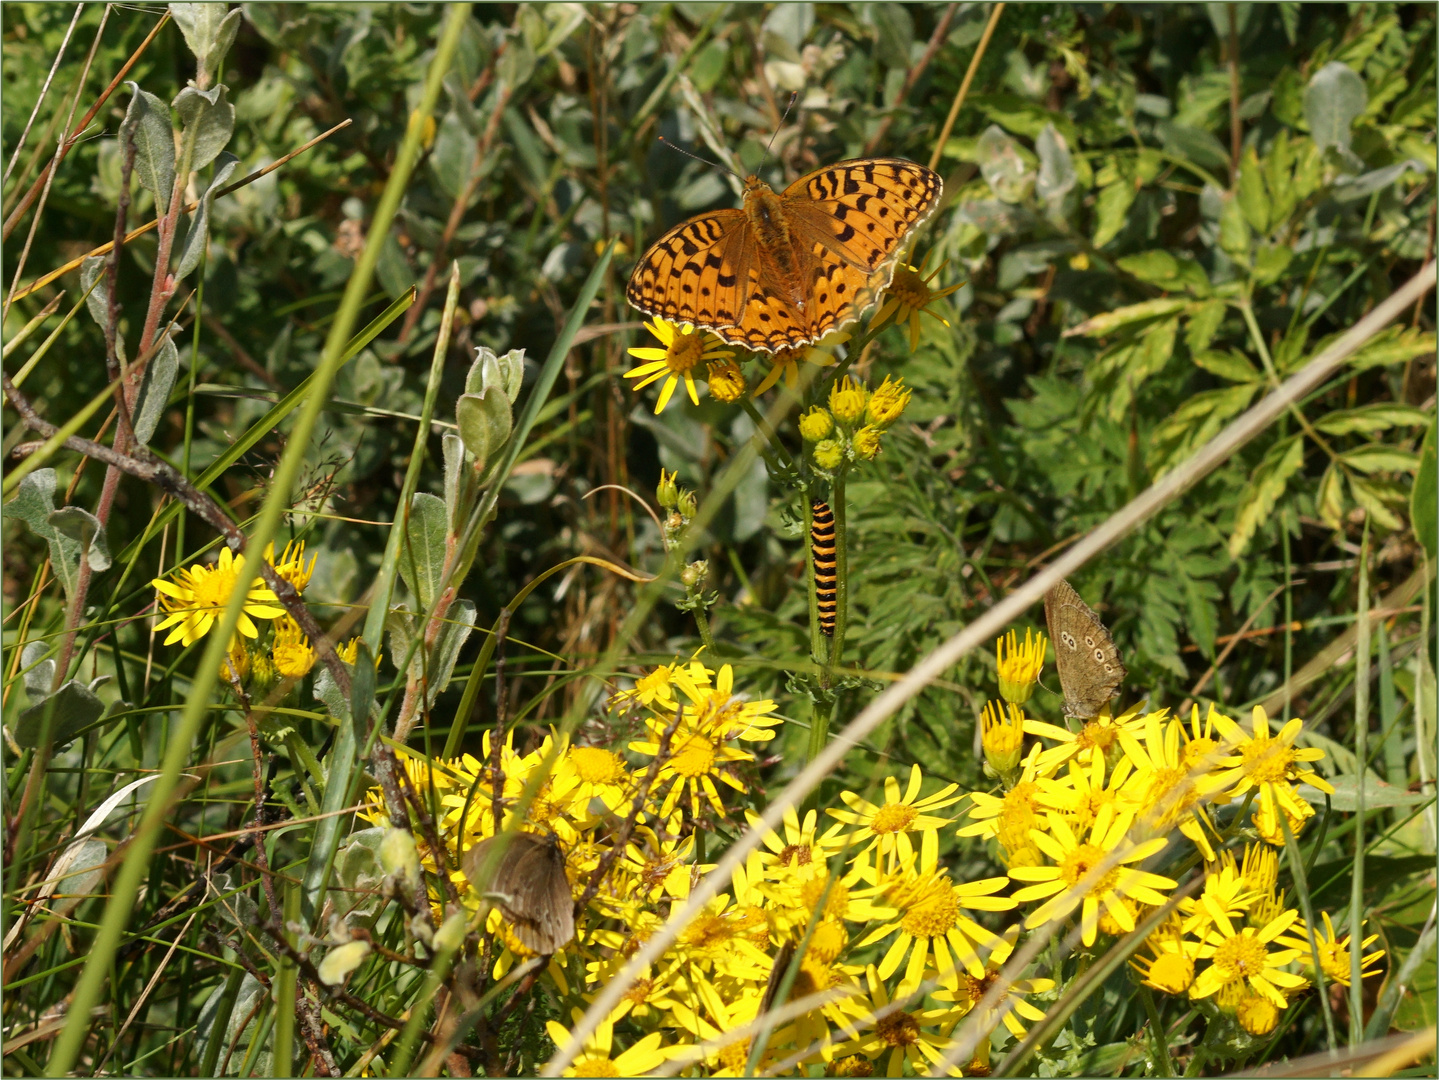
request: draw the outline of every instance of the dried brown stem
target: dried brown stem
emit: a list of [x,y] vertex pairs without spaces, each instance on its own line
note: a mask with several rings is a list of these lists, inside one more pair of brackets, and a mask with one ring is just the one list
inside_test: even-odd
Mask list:
[[929,41],[925,51],[908,73],[890,109],[864,147],[861,157],[871,157],[884,142],[893,123],[908,95],[928,66],[948,35],[949,29],[958,7],[958,2],[952,2],[946,8]]

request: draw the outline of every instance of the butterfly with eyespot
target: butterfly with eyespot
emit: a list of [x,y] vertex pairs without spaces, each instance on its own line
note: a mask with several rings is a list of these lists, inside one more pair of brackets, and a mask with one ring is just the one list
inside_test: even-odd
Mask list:
[[1097,615],[1080,597],[1067,580],[1062,580],[1045,594],[1044,603],[1046,620],[1054,646],[1058,673],[1064,700],[1063,710],[1066,717],[1086,719],[1095,716],[1115,696],[1128,673],[1109,632]]
[[[517,832],[491,837],[473,846],[463,856],[463,870],[472,887],[481,894],[494,901],[522,944],[538,955],[550,955],[574,939],[573,899],[565,866],[565,856],[556,836]],[[486,873],[487,856],[502,839],[508,842]]]
[[755,174],[745,179],[743,208],[711,210],[673,228],[648,249],[633,269],[625,294],[631,306],[650,315],[710,331],[727,343],[767,354],[808,345],[862,317],[891,283],[907,237],[936,210],[942,191],[942,179],[930,169],[903,159],[876,158],[846,161],[810,172],[777,193]]

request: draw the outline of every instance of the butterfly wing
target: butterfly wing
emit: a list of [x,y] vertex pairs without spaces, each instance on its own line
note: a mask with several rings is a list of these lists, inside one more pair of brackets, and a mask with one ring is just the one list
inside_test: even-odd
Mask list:
[[730,208],[709,212],[677,225],[652,245],[634,267],[625,292],[630,305],[650,315],[711,330],[736,326],[741,321],[755,277],[752,267],[754,246],[749,236],[749,227],[742,210]]
[[1045,594],[1046,621],[1055,647],[1056,664],[1063,694],[1065,715],[1078,718],[1092,717],[1115,695],[1128,672],[1110,635],[1097,615],[1083,600],[1067,581],[1062,580]]
[[516,935],[525,946],[540,955],[552,954],[574,938],[573,900],[565,867],[564,854],[557,840],[552,838],[537,838],[534,846],[525,851],[515,868],[515,888],[513,901],[505,908],[505,915],[511,922]]
[[810,340],[815,340],[860,318],[890,284],[907,236],[934,212],[942,192],[942,181],[931,169],[900,159],[865,159],[841,163],[811,172],[786,188],[782,196],[796,245],[812,257],[811,297],[808,314]]

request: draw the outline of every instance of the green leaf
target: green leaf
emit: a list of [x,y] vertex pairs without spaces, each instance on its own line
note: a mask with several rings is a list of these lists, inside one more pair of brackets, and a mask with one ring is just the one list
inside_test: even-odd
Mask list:
[[239,159],[230,154],[224,152],[219,158],[213,177],[199,203],[196,213],[190,220],[189,225],[174,272],[177,280],[185,277],[197,267],[205,250],[209,234],[209,215],[215,195],[226,182],[239,164]]
[[233,133],[235,120],[234,106],[226,99],[227,87],[220,85],[206,91],[201,91],[192,86],[187,86],[177,95],[172,104],[181,117],[185,137],[194,140],[190,168],[197,172],[215,160],[228,144]]
[[1219,246],[1243,265],[1249,263],[1250,229],[1237,199],[1226,194],[1219,222]]
[[[1382,781],[1374,773],[1365,770],[1363,791],[1366,809],[1370,811],[1381,808],[1424,806],[1434,800],[1433,792],[1410,792],[1403,788],[1393,786]],[[1357,808],[1358,784],[1354,775],[1348,774],[1337,777],[1330,781],[1335,790],[1331,798],[1332,809],[1343,812],[1354,812]],[[1301,793],[1308,797],[1310,793],[1301,787]],[[1323,803],[1322,793],[1316,801]]]
[[1411,523],[1417,540],[1427,553],[1432,565],[1439,557],[1439,536],[1439,504],[1439,474],[1436,470],[1436,431],[1432,418],[1425,434],[1420,453],[1420,460],[1411,491]]
[[[1415,328],[1403,328],[1392,325],[1374,337],[1351,357],[1348,363],[1354,371],[1363,371],[1375,367],[1399,363],[1431,355],[1435,352],[1436,340],[1435,334]],[[1321,345],[1327,345],[1338,333],[1322,341]]]
[[1288,481],[1303,464],[1303,443],[1301,435],[1295,435],[1274,444],[1255,470],[1241,498],[1228,548],[1232,557],[1237,558],[1243,553],[1261,523],[1269,516],[1278,500],[1285,492]]
[[1226,169],[1229,164],[1229,156],[1223,144],[1209,130],[1163,119],[1156,126],[1156,132],[1167,149],[1176,155],[1206,168]]
[[80,730],[98,721],[105,713],[106,707],[91,689],[75,680],[64,683],[53,695],[21,712],[14,729],[14,736],[18,745],[25,748],[37,748],[43,744],[48,719],[50,745],[58,750],[68,744]]
[[1015,204],[1024,202],[1035,185],[1036,173],[1024,156],[1018,143],[997,125],[990,125],[981,135],[976,145],[978,161],[983,177],[997,198],[1006,203]]
[[1239,351],[1231,349],[1223,351],[1208,350],[1194,354],[1193,359],[1195,364],[1206,371],[1232,381],[1241,383],[1257,381],[1262,378],[1262,373]]
[[1052,206],[1056,206],[1077,183],[1077,175],[1067,143],[1052,122],[1045,124],[1036,138],[1036,150],[1041,161],[1036,186],[1036,193]]
[[[399,556],[399,569],[403,580],[414,596],[421,611],[429,611],[434,604],[444,569],[447,551],[447,517],[444,501],[430,493],[418,492],[413,496]],[[395,662],[402,662],[398,655]]]
[[1264,235],[1268,233],[1271,221],[1271,209],[1262,169],[1255,148],[1251,146],[1243,152],[1238,182],[1238,202],[1249,225],[1257,234]]
[[142,185],[154,194],[157,216],[167,212],[173,192],[175,173],[175,145],[169,110],[161,99],[141,89],[136,82],[130,81],[125,84],[132,88],[133,96],[120,127],[121,147],[132,137],[136,151],[134,170]]
[[1344,502],[1344,484],[1345,474],[1336,464],[1330,463],[1320,483],[1316,499],[1317,510],[1321,519],[1333,529],[1339,529],[1342,525]]
[[1261,244],[1255,254],[1252,275],[1253,280],[1260,285],[1270,285],[1277,281],[1289,266],[1293,258],[1293,249],[1287,245],[1277,244]]
[[56,510],[48,516],[48,522],[56,531],[79,544],[85,560],[94,572],[102,572],[110,567],[111,561],[104,527],[97,517],[79,507],[67,506]]
[[1121,179],[1101,189],[1096,197],[1094,217],[1095,225],[1092,241],[1096,248],[1103,247],[1117,236],[1127,222],[1127,214],[1137,195],[1137,191],[1133,181],[1126,178]]
[[241,16],[241,8],[228,9],[225,3],[171,3],[169,7],[172,18],[180,29],[188,47],[196,59],[201,81],[206,82],[218,71],[220,63],[235,39]]
[[1351,474],[1347,477],[1356,503],[1362,508],[1380,525],[1386,528],[1397,530],[1403,526],[1403,521],[1387,506],[1389,502],[1398,501],[1395,497],[1398,493],[1391,486]]
[[109,296],[108,283],[103,280],[106,264],[106,258],[101,256],[87,256],[81,263],[81,287],[86,296],[87,310],[103,331],[108,322],[108,308]]
[[166,408],[177,377],[179,366],[178,350],[171,336],[167,335],[146,367],[136,398],[132,420],[136,439],[140,445],[148,445]]
[[1388,472],[1408,472],[1418,468],[1418,455],[1413,451],[1380,443],[1372,443],[1340,454],[1340,460],[1350,467],[1365,473]]
[[1306,88],[1304,98],[1304,114],[1315,144],[1322,150],[1334,145],[1346,151],[1350,148],[1351,136],[1350,128],[1354,120],[1364,113],[1367,102],[1367,91],[1361,77],[1346,64],[1332,60],[1317,71]]
[[1314,422],[1315,429],[1327,434],[1340,435],[1360,432],[1369,433],[1397,427],[1406,427],[1432,423],[1434,414],[1413,406],[1389,403],[1380,403],[1351,409],[1334,411]]
[[1225,301],[1216,299],[1194,304],[1188,309],[1189,317],[1185,332],[1185,344],[1192,354],[1206,350],[1222,323],[1227,307]]
[[1200,295],[1206,294],[1209,290],[1209,280],[1200,264],[1191,258],[1178,258],[1160,248],[1117,259],[1117,266],[1141,280],[1168,290],[1187,289]]
[[1165,297],[1119,308],[1093,317],[1066,331],[1065,336],[1083,335],[1093,337],[1100,337],[1111,333],[1118,329],[1137,323],[1164,317],[1187,308],[1188,304],[1183,298]]
[[52,571],[60,582],[67,596],[73,596],[77,584],[82,548],[80,543],[57,529],[50,519],[55,512],[56,470],[46,468],[36,470],[21,480],[15,498],[5,506],[7,511],[24,521],[32,533],[48,542],[50,553]]

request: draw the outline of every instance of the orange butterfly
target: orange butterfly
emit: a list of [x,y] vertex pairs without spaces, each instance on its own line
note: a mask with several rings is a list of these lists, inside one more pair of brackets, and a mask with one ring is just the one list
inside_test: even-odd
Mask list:
[[707,212],[671,229],[644,254],[631,274],[626,295],[632,306],[648,314],[714,332],[724,342],[767,354],[807,345],[860,318],[890,284],[906,236],[935,210],[942,190],[941,177],[926,167],[901,159],[879,158],[847,161],[808,173],[778,194],[755,174],[746,178],[743,208]]

